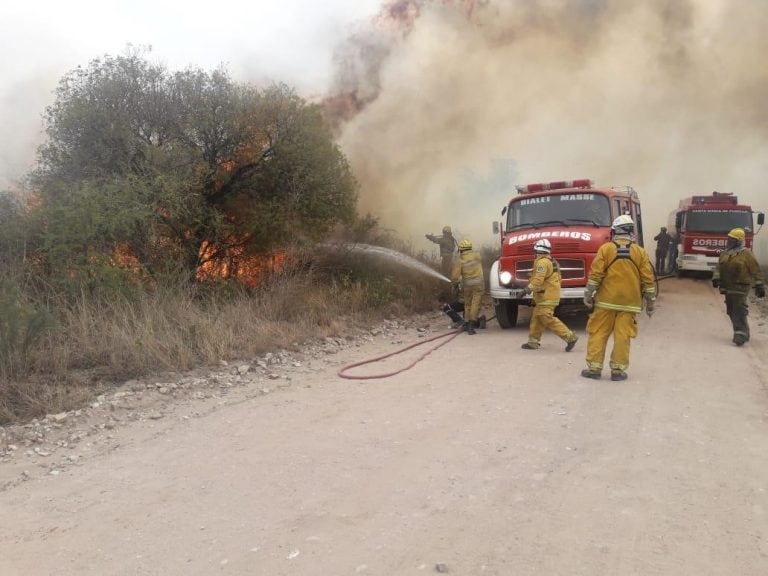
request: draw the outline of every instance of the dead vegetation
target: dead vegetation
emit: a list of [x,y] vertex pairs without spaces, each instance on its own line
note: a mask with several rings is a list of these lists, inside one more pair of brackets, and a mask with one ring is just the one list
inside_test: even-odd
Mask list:
[[[352,328],[365,326],[389,316],[399,316],[435,308],[436,280],[383,262],[360,259],[336,252],[320,259],[297,258],[292,266],[275,275],[254,291],[230,285],[177,285],[131,295],[103,297],[81,295],[70,305],[45,312],[53,319],[45,326],[20,328],[12,339],[6,334],[0,374],[0,424],[76,408],[111,384],[157,371],[172,370],[181,371],[226,360],[249,358],[273,349],[299,347],[307,338],[341,335]],[[9,315],[21,325],[25,323],[17,309],[0,320],[5,325]]]

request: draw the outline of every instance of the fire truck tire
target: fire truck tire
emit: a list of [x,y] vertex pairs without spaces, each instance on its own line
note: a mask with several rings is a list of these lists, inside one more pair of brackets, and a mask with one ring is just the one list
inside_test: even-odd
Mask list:
[[509,329],[516,326],[518,314],[518,305],[508,300],[496,300],[494,303],[495,314],[499,325],[502,329]]

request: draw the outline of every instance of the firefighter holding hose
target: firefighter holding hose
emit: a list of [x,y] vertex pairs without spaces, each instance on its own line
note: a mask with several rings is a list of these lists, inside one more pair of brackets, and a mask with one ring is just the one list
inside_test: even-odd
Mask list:
[[482,304],[482,300],[485,290],[481,255],[472,249],[472,242],[465,238],[458,243],[459,258],[454,262],[450,280],[455,284],[461,283],[464,299],[466,328],[469,335],[474,335],[478,326],[478,319]]

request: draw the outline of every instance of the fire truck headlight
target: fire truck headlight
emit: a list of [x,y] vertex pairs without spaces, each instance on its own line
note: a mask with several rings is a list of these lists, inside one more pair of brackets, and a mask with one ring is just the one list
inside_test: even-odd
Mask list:
[[511,283],[513,277],[511,273],[508,271],[502,271],[499,275],[499,279],[501,283],[506,285],[510,283]]

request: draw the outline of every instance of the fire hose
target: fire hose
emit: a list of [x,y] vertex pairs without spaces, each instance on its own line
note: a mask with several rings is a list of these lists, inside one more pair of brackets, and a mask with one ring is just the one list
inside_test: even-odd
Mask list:
[[[378,379],[387,378],[401,373],[410,369],[434,351],[447,344],[459,335],[464,332],[464,328],[459,328],[427,338],[394,351],[374,358],[353,363],[345,366],[337,373],[340,378],[359,380]],[[446,339],[430,348],[408,365],[399,369],[389,372],[379,374],[365,375],[352,375],[345,373],[353,368],[381,361],[385,359],[390,358],[427,343],[437,341],[442,339]],[[489,320],[496,318],[493,315]]]

